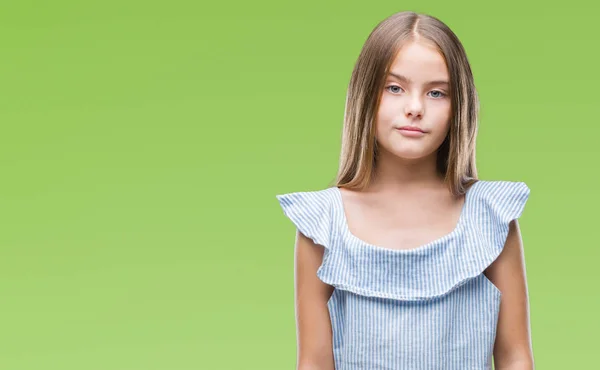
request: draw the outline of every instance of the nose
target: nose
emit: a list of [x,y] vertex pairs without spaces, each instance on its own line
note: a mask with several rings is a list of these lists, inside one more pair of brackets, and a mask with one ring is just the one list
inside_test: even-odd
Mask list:
[[407,103],[405,107],[405,114],[409,117],[421,117],[423,113],[423,105],[421,101],[416,97],[412,99],[410,99]]

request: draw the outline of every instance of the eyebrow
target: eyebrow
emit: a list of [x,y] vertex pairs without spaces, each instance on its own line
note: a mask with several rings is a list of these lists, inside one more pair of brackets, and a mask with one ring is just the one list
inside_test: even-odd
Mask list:
[[[394,73],[390,72],[389,75],[390,76],[394,77],[399,80],[408,83],[412,83],[411,79],[407,77]],[[448,85],[449,87],[449,82],[445,80],[436,80],[434,81],[430,81],[425,84],[426,86],[433,85]]]

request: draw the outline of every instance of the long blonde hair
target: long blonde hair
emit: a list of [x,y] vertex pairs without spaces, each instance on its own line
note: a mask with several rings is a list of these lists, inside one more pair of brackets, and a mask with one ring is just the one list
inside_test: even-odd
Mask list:
[[422,40],[434,45],[445,59],[449,71],[451,103],[451,121],[448,135],[438,150],[437,159],[437,169],[454,195],[463,195],[470,185],[477,181],[477,173],[475,155],[476,138],[478,126],[479,102],[470,66],[463,46],[451,29],[441,21],[433,16],[407,11],[393,14],[379,23],[366,40],[353,70],[347,91],[339,167],[334,185],[354,189],[364,189],[373,178],[377,161],[377,149],[374,124],[387,74],[400,48],[408,42]]

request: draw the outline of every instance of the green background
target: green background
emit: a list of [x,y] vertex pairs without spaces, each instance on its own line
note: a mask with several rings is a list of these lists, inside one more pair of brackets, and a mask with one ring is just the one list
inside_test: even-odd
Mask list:
[[364,40],[379,21],[397,11],[412,10],[438,16],[458,34],[470,58],[482,105],[477,157],[480,179],[526,181],[532,193],[520,222],[526,253],[534,352],[538,369],[594,369],[600,327],[598,215],[600,196],[597,89],[600,83],[596,12],[587,1],[549,2],[345,1],[266,2],[112,1],[4,1],[0,7],[0,164],[3,176],[0,185],[0,370],[294,369],[296,352],[293,292],[294,225],[284,216],[274,195],[296,191],[323,189],[332,181],[337,170],[345,94],[352,69]]

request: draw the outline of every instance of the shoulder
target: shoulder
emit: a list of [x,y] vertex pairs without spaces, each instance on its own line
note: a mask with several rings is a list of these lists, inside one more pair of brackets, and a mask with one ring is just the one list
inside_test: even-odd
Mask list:
[[339,189],[335,187],[330,187],[325,189],[308,191],[298,191],[280,194],[277,194],[276,197],[285,215],[291,220],[298,230],[307,237],[311,238],[316,243],[328,247],[330,246],[330,236],[334,223],[335,218],[334,214],[334,207]]
[[486,241],[486,244],[491,245],[494,251],[502,250],[507,239],[509,229],[514,229],[517,220],[521,217],[523,213],[530,194],[530,189],[526,183],[521,181],[489,180],[478,180],[468,191],[468,199],[471,205],[470,206],[469,218],[476,229],[476,235]]
[[298,191],[280,194],[277,194],[276,197],[286,216],[303,217],[319,217],[324,215],[330,213],[334,204],[338,189],[334,187],[324,189],[308,191]]
[[520,217],[523,211],[530,194],[530,189],[526,183],[521,181],[491,180],[479,180],[471,186],[468,192],[470,199],[474,204],[477,209],[490,211],[496,217],[498,222],[507,222]]
[[332,204],[335,193],[338,189],[335,187],[329,187],[324,189],[307,191],[299,191],[277,194],[276,197],[282,206],[301,203],[313,207],[321,208],[326,206]]

